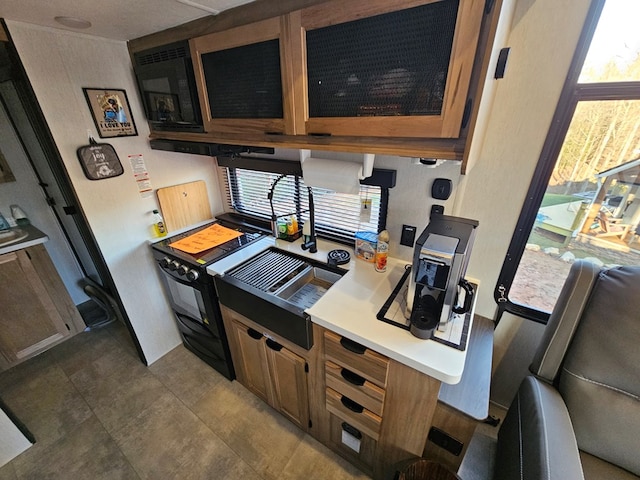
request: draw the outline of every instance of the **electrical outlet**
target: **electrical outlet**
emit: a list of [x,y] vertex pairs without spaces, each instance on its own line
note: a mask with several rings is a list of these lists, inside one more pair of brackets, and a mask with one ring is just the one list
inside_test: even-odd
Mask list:
[[402,228],[400,244],[406,246],[413,247],[414,245],[416,230],[416,226],[403,225]]

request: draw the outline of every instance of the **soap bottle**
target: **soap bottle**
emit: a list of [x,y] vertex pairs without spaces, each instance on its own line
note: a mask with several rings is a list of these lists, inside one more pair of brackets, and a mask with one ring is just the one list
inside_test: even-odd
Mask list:
[[158,210],[154,208],[153,213],[153,227],[154,233],[156,237],[163,237],[167,235],[167,233],[164,221]]
[[383,230],[378,235],[374,265],[377,272],[385,272],[386,270],[388,253],[389,245],[389,234],[387,230]]

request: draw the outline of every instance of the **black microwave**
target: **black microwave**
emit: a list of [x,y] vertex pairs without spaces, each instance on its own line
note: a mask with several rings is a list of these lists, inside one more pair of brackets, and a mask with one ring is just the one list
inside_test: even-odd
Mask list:
[[134,53],[134,69],[147,118],[152,131],[173,131],[204,132],[198,95],[188,41],[183,41]]

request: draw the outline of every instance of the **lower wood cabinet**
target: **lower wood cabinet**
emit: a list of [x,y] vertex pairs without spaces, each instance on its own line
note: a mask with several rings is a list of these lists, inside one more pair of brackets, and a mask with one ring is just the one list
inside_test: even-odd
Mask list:
[[223,306],[222,313],[229,340],[236,373],[239,382],[306,432],[309,424],[309,401],[307,381],[308,363],[304,357],[293,351],[296,347],[283,340],[271,335],[242,315]]
[[314,346],[308,351],[265,329],[255,322],[226,307],[221,307],[238,381],[302,429],[374,478],[379,480],[393,478],[398,463],[424,455],[430,429],[438,420],[437,410],[440,381],[319,326],[313,325]]
[[43,245],[31,247],[0,255],[0,304],[2,311],[0,318],[0,371],[7,369],[50,348],[83,329],[85,325],[49,257]]

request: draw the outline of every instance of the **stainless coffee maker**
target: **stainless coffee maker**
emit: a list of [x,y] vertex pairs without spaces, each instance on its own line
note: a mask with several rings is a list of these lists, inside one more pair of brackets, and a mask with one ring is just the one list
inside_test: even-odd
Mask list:
[[[474,220],[442,215],[434,213],[429,223],[416,242],[414,253],[407,298],[408,315],[411,333],[417,337],[427,339],[431,337],[435,328],[446,325],[450,320],[453,313],[459,314],[468,312],[471,308],[474,293],[473,288],[464,278],[478,223]],[[458,305],[460,288],[465,291],[463,305]]]

